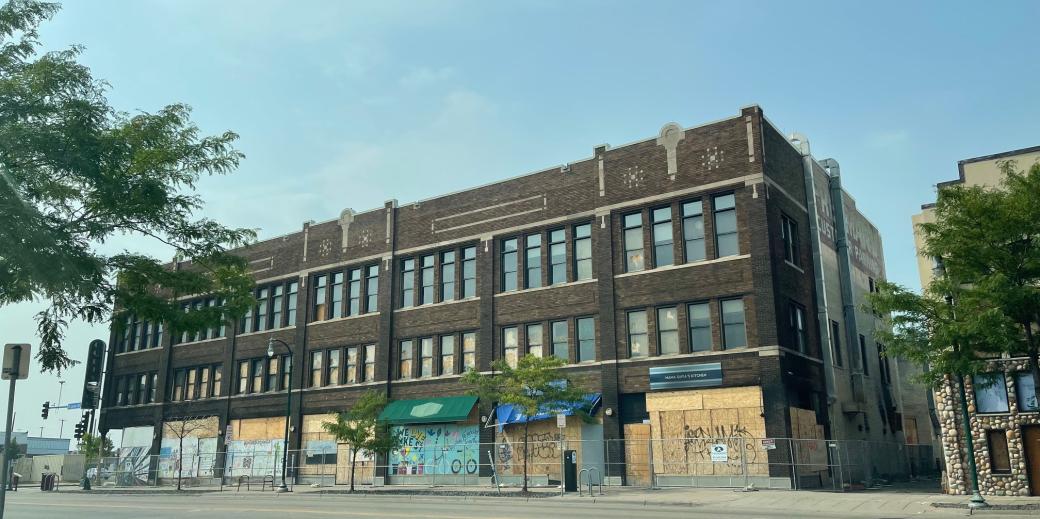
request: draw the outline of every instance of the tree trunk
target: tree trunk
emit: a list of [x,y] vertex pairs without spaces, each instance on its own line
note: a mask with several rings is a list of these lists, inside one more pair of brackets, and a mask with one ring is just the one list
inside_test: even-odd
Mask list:
[[357,449],[352,447],[351,458],[350,488],[350,492],[353,492],[355,489],[355,473],[356,465]]
[[[1034,382],[1034,397],[1040,404],[1040,358],[1040,348],[1038,348],[1032,329],[1032,323],[1027,323],[1024,327],[1027,340],[1028,350],[1028,363]],[[1024,410],[1019,409],[1020,412]]]
[[177,490],[180,491],[181,489],[182,477],[183,455],[183,435],[181,435],[179,439],[178,465],[177,476]]
[[528,469],[529,447],[529,439],[528,430],[530,421],[529,420],[525,422],[524,433],[524,437],[523,476],[522,493],[528,493]]

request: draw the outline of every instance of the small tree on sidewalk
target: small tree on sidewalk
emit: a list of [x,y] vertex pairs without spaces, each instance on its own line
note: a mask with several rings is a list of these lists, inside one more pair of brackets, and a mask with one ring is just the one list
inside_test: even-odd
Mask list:
[[178,439],[177,480],[177,489],[179,492],[182,488],[182,477],[183,459],[184,451],[183,447],[185,438],[192,436],[208,427],[210,420],[206,417],[185,417],[164,422],[164,429]]
[[100,458],[113,456],[114,451],[112,440],[104,436],[87,433],[83,437],[78,450],[85,455],[86,464],[89,465],[95,462]]
[[[471,393],[479,397],[482,402],[513,405],[527,418],[543,412],[552,412],[566,408],[582,413],[581,405],[584,401],[588,391],[567,378],[559,369],[565,364],[563,360],[556,357],[540,357],[532,355],[526,355],[518,360],[516,368],[512,367],[502,358],[493,364],[493,374],[483,374],[475,370],[469,370],[462,378],[463,382],[473,386]],[[523,477],[522,492],[528,492],[529,427],[530,421],[525,419],[523,443]]]
[[379,416],[388,403],[386,396],[379,391],[370,391],[363,394],[349,411],[337,413],[335,422],[323,422],[322,426],[325,431],[333,435],[339,443],[346,443],[350,448],[350,492],[355,491],[355,474],[358,453],[386,454],[401,447],[402,441],[399,435],[394,433],[386,424],[379,421]]

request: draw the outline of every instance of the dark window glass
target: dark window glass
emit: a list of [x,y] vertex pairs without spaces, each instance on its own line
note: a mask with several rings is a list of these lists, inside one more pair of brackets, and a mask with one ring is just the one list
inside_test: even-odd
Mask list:
[[[781,216],[781,235],[783,243],[785,260],[796,265],[800,264],[799,260],[800,256],[797,225],[794,221],[785,215]],[[871,286],[871,292],[873,292],[873,286]],[[872,279],[870,284],[873,285]]]
[[297,297],[298,287],[298,282],[295,281],[288,284],[286,308],[287,308],[286,317],[286,322],[287,326],[292,326],[296,324]]
[[633,358],[647,356],[649,352],[647,321],[646,310],[631,311],[627,313],[629,349],[629,356]]
[[320,321],[328,319],[327,312],[326,302],[327,280],[327,275],[315,276],[314,293],[314,321]]
[[[271,320],[273,328],[280,328],[286,326],[282,319],[283,317],[284,285],[279,284],[272,287],[271,310]],[[221,331],[220,336],[224,336],[223,331]]]
[[657,309],[657,318],[658,338],[659,354],[664,355],[670,355],[680,353],[679,345],[677,308],[673,307]]
[[468,247],[462,250],[462,279],[462,298],[476,297],[476,247]]
[[568,325],[566,321],[556,321],[551,324],[552,342],[552,355],[561,359],[566,362],[569,362],[569,338]]
[[644,260],[642,218],[642,213],[633,213],[623,216],[623,237],[625,257],[626,272],[642,271],[645,267]]
[[153,372],[150,377],[149,390],[149,394],[148,403],[152,403],[157,402],[157,390],[158,376],[157,372]]
[[185,397],[185,387],[186,371],[182,369],[176,371],[174,377],[173,397],[173,401],[182,401]]
[[830,321],[831,329],[831,343],[833,354],[833,361],[835,366],[842,367],[843,365],[843,356],[841,346],[841,337],[839,324],[835,321]]
[[804,307],[794,302],[789,302],[789,326],[796,350],[802,353],[807,353],[808,344],[807,327]]
[[346,309],[347,315],[354,316],[361,314],[361,268],[357,268],[348,270],[348,283],[347,287],[348,293],[348,301]]
[[126,395],[126,377],[119,377],[117,380],[115,398],[115,406],[123,406],[126,402],[125,393]]
[[462,335],[463,372],[470,369],[475,369],[476,333],[472,332],[467,332]]
[[703,261],[706,258],[705,235],[702,202],[698,200],[689,202],[683,204],[682,208],[683,214],[683,231],[685,262]]
[[991,429],[986,431],[987,440],[992,472],[999,474],[1011,474],[1011,464],[1006,430]]
[[714,216],[717,257],[725,257],[739,254],[738,234],[735,207],[735,198],[733,194],[728,194],[714,197],[715,218]]
[[502,329],[503,350],[503,357],[509,366],[514,368],[517,366],[518,358],[518,345],[519,341],[518,336],[518,328],[514,326],[515,327],[506,327]]
[[[158,347],[162,345],[164,328],[162,323],[156,323],[155,327],[155,331],[153,335],[152,347]],[[221,324],[221,336],[224,336],[223,330],[225,325]]]
[[402,273],[401,288],[402,292],[401,301],[401,307],[406,308],[414,305],[414,270],[415,266],[414,259],[406,259],[402,261]]
[[421,269],[420,274],[421,288],[419,305],[434,303],[434,276],[435,256],[431,255],[421,257]]
[[541,286],[541,235],[537,234],[525,236],[525,273],[524,284],[525,288],[536,288]]
[[455,299],[455,251],[446,251],[441,254],[441,276],[440,297],[442,301],[449,301]]
[[1019,372],[1015,374],[1015,391],[1017,396],[1018,408],[1019,412],[1027,412],[1040,410],[1035,392],[1036,382],[1031,372]]
[[262,331],[268,328],[267,316],[268,318],[268,298],[269,292],[267,288],[262,288],[257,291],[256,322],[256,331]]
[[410,340],[406,340],[400,342],[399,349],[399,363],[398,378],[404,380],[412,378],[412,368],[413,342]]
[[148,403],[148,394],[149,396],[148,386],[149,378],[147,374],[142,374],[138,376],[138,382],[137,386],[138,396],[137,402],[140,404],[144,404]]
[[150,335],[150,330],[151,324],[147,321],[142,321],[140,328],[140,334],[138,338],[139,349],[146,349],[150,347],[148,340]]
[[379,273],[379,264],[367,267],[366,272],[366,305],[364,311],[370,313],[378,311],[378,289],[379,283],[378,279]]
[[590,317],[576,319],[577,351],[577,361],[582,362],[595,361],[596,357],[595,348],[596,348],[595,337],[595,319]]
[[709,351],[713,349],[713,344],[710,309],[709,303],[697,303],[688,305],[689,338],[691,351]]
[[541,357],[543,356],[543,328],[541,324],[532,324],[526,326],[526,354]]
[[331,306],[329,318],[336,318],[344,316],[343,294],[344,286],[344,274],[341,272],[336,272],[331,275]]
[[860,334],[858,337],[859,342],[860,354],[860,367],[864,375],[870,376],[866,344],[864,335]]
[[1009,412],[1008,398],[1007,394],[1004,374],[1001,371],[996,373],[988,373],[978,374],[973,376],[973,387],[975,395],[976,404],[976,408],[979,413],[1005,413]]
[[674,264],[674,241],[671,217],[671,207],[663,207],[652,210],[651,215],[653,224],[652,229],[652,234],[654,249],[654,266],[657,267]]
[[723,336],[723,345],[724,349],[731,349],[747,346],[745,323],[745,314],[744,303],[742,299],[732,299],[730,300],[724,300],[720,302],[722,318]]
[[592,259],[591,228],[590,224],[577,225],[573,228],[574,238],[574,245],[575,279],[578,281],[587,280],[592,278]]
[[511,291],[517,289],[517,270],[518,266],[517,257],[517,238],[502,240],[502,291]]
[[549,231],[549,284],[553,285],[567,282],[567,265],[565,229],[556,229]]

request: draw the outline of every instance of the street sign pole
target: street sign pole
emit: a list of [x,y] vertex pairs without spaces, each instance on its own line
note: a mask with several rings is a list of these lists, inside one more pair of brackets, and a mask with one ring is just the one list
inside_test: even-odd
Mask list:
[[6,344],[3,361],[2,378],[10,380],[5,434],[3,452],[3,463],[0,472],[0,519],[4,517],[7,484],[11,460],[7,456],[7,447],[10,443],[14,422],[14,406],[16,383],[17,379],[28,377],[29,344]]

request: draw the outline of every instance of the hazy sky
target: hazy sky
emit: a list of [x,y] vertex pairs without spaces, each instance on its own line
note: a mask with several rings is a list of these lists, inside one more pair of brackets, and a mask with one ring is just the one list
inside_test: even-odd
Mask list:
[[[332,220],[345,206],[364,211],[392,198],[407,202],[588,157],[596,144],[623,144],[654,136],[666,121],[690,126],[736,115],[743,105],[758,104],[781,131],[807,134],[816,158],[834,157],[841,163],[845,186],[882,233],[890,279],[917,287],[910,215],[934,196],[934,183],[956,177],[958,159],[1040,144],[1040,68],[1035,39],[1040,2],[839,2],[759,1],[608,2],[238,1],[79,1],[71,1],[40,33],[48,49],[84,44],[83,62],[111,84],[110,100],[119,109],[153,111],[171,102],[188,102],[205,132],[237,131],[246,160],[235,174],[202,183],[207,215],[233,226],[259,227],[261,238],[296,231],[305,220]],[[44,423],[38,415],[42,401],[58,399],[57,378],[34,371],[18,390],[16,430],[57,435],[59,412]],[[36,342],[32,318],[40,304],[0,309],[4,342]],[[106,328],[75,325],[67,343],[80,360],[90,339],[107,337]],[[79,400],[83,366],[68,373],[64,402]],[[124,240],[110,244],[170,256],[153,243]],[[64,429],[67,438],[79,414],[69,411]]]

